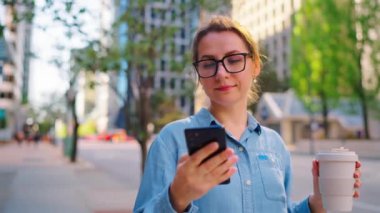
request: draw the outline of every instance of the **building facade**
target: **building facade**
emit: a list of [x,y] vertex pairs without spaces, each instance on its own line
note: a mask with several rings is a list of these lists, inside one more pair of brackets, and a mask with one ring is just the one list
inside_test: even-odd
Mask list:
[[[177,28],[175,34],[170,39],[174,39],[174,50],[177,58],[183,58],[190,50],[192,36],[198,25],[199,20],[197,8],[186,8],[186,1],[172,0],[165,0],[147,4],[145,10],[145,21],[146,25],[155,28],[166,25],[171,25]],[[194,104],[193,97],[185,93],[187,83],[192,80],[190,67],[184,70],[174,70],[169,65],[176,59],[166,52],[163,52],[161,58],[155,62],[158,69],[154,78],[154,89],[164,91],[169,96],[174,98],[176,106],[186,115],[192,114],[194,110]]]
[[289,63],[290,49],[290,42],[292,30],[292,15],[300,8],[301,0],[232,0],[232,17],[248,28],[253,36],[258,42],[263,54],[268,58],[264,62],[270,64],[276,72],[279,80],[287,80],[290,76],[290,67]]
[[28,100],[30,47],[31,35],[31,24],[26,21],[14,21],[15,14],[19,14],[29,10],[34,10],[28,4],[9,4],[3,6],[2,20],[3,20],[6,27],[2,38],[0,38],[0,75],[1,73],[0,89],[0,141],[9,141],[17,130],[21,130],[26,118],[26,111],[23,105]]
[[[186,115],[192,114],[194,110],[194,99],[192,94],[187,91],[189,87],[189,82],[193,82],[190,65],[183,70],[178,70],[178,68],[173,68],[173,62],[182,60],[189,55],[190,45],[193,34],[198,25],[199,17],[198,7],[190,6],[187,1],[179,0],[166,0],[162,1],[147,1],[142,10],[136,16],[136,20],[138,19],[144,25],[146,32],[161,28],[172,27],[176,31],[169,35],[166,43],[160,51],[160,56],[154,58],[154,65],[155,69],[152,82],[153,88],[153,93],[160,91],[164,92],[166,96],[171,97],[174,102],[176,107]],[[121,46],[133,42],[131,32],[128,25],[120,25],[119,42]],[[129,78],[130,85],[126,85],[134,98],[137,98],[138,95],[134,89],[139,85],[131,85],[137,82],[137,69],[130,69],[131,71]],[[133,7],[133,1],[124,0],[118,2],[118,15],[121,16],[128,10],[128,7]],[[122,69],[128,66],[127,62],[123,62]],[[156,44],[152,43],[151,46],[159,46]],[[133,39],[139,39],[138,36]]]
[[[117,82],[117,73],[110,71],[106,73],[98,71],[94,73],[82,70],[78,76],[77,85],[78,92],[77,95],[77,104],[76,108],[80,122],[84,125],[89,122],[95,122],[97,131],[101,133],[114,128],[117,115],[120,104],[115,89]],[[99,39],[101,46],[105,48],[110,47],[112,43],[112,37],[108,34],[112,29],[112,24],[114,20],[115,8],[114,0],[103,0],[97,2],[99,10],[94,12],[97,18],[93,20],[93,24],[97,25],[99,30],[96,39]],[[86,51],[78,48],[77,52]],[[92,87],[89,85],[91,84],[95,85]]]

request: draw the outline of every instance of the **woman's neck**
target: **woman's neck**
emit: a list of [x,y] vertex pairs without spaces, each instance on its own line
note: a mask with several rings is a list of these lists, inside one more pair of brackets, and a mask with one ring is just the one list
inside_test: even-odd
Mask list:
[[234,106],[229,107],[225,107],[217,105],[211,105],[209,109],[211,113],[225,128],[227,130],[237,139],[239,140],[239,139],[243,133],[247,125],[248,116],[247,109],[246,107]]

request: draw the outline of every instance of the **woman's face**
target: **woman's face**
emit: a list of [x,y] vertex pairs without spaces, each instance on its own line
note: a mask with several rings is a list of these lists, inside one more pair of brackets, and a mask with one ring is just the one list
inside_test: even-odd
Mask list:
[[[254,66],[252,57],[246,55],[246,61],[245,68],[242,72],[234,73],[230,73],[226,71],[224,66],[220,63],[218,63],[218,70],[215,76],[208,78],[200,78],[200,82],[205,92],[210,99],[212,105],[216,104],[227,107],[232,106],[235,104],[240,104],[247,105],[248,94],[250,90],[253,78],[258,75],[260,70]],[[199,57],[198,60],[211,59],[219,60],[226,56],[238,53],[247,53],[249,52],[244,42],[236,33],[228,31],[222,32],[210,32],[199,41],[198,52]]]

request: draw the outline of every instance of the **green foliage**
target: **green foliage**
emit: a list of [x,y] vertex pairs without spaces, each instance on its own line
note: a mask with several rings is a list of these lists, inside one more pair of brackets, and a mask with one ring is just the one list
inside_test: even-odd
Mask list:
[[43,135],[49,133],[50,129],[54,126],[54,122],[48,121],[44,121],[42,122],[41,122],[37,125],[39,125],[39,133]]
[[1,39],[4,35],[5,25],[2,25],[0,22],[0,37]]
[[156,92],[152,97],[152,108],[155,113],[154,120],[153,118],[153,123],[155,126],[155,132],[156,132],[160,131],[162,127],[166,125],[168,123],[185,117],[185,116],[176,106],[173,98],[167,96],[163,90]]
[[264,48],[260,48],[261,50],[261,60],[263,65],[261,69],[261,72],[257,80],[258,80],[258,85],[260,85],[260,91],[261,93],[268,92],[282,92],[287,90],[288,88],[288,79],[279,80],[281,79],[279,79],[275,69],[274,68],[272,63],[268,59],[266,56],[268,51]]
[[294,17],[294,26],[292,40],[291,69],[292,67],[291,84],[297,94],[310,110],[313,104],[313,97],[324,98],[330,106],[334,105],[340,97],[352,95],[353,89],[350,82],[355,81],[360,74],[360,70],[356,64],[357,54],[356,45],[356,41],[351,39],[351,35],[355,35],[355,21],[349,14],[354,13],[354,8],[349,0],[339,1],[322,1],[312,0],[303,2],[301,9]]
[[[10,28],[7,30],[13,31],[17,28],[14,27],[20,22],[24,21],[28,23],[31,23],[34,17],[34,13],[35,1],[33,0],[24,0],[20,1],[12,0],[3,0],[1,1],[0,2],[0,6],[3,6],[5,10],[9,10],[12,17],[11,23],[7,23],[3,25],[0,22],[0,38],[4,36],[4,32],[6,28]],[[23,7],[23,10],[19,10],[15,8],[16,6],[21,7]]]
[[6,113],[7,113],[4,109],[0,109],[0,129],[3,129],[7,127],[7,117]]
[[[380,1],[374,0],[362,0],[358,2],[358,9],[356,19],[358,23],[358,34],[357,38],[358,42],[358,48],[361,54],[368,54],[369,60],[373,70],[366,70],[371,71],[372,77],[365,79],[365,87],[368,97],[370,101],[374,101],[379,93],[380,89],[380,44],[379,40],[380,36]],[[367,53],[364,53],[366,46],[370,47],[370,51],[367,47]],[[374,110],[380,112],[376,106]]]

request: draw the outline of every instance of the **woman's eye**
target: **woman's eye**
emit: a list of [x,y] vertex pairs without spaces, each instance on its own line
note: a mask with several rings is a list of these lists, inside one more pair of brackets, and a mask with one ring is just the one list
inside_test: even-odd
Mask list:
[[201,64],[202,68],[208,69],[206,68],[214,68],[215,66],[215,62],[213,61],[206,61],[201,63],[203,64],[202,65]]
[[238,63],[242,61],[243,60],[239,57],[236,57],[232,58],[228,58],[228,63],[231,64]]

